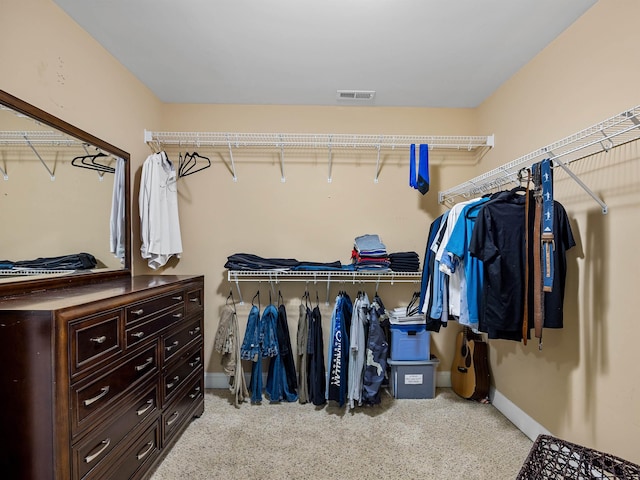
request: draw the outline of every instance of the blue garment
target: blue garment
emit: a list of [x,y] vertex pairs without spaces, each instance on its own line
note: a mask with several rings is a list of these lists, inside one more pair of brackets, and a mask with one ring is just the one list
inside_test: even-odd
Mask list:
[[432,272],[433,266],[431,261],[434,255],[430,247],[433,242],[438,231],[441,222],[443,218],[443,214],[434,220],[430,226],[423,262],[420,296],[419,312],[423,312],[423,308],[427,295],[427,290]]
[[278,354],[270,359],[265,394],[271,402],[285,401],[290,402],[296,401],[298,397],[296,390],[297,386],[295,367],[292,354],[285,308],[282,304],[278,309],[276,330],[278,343]]
[[460,323],[471,327],[477,330],[479,319],[480,302],[482,293],[483,269],[483,261],[470,255],[469,246],[476,219],[482,204],[488,201],[488,198],[480,198],[477,202],[465,206],[461,211],[447,243],[442,259],[453,272],[457,268],[459,261],[463,265],[466,284],[465,299],[460,299],[466,303],[465,317],[461,312]]
[[326,399],[338,402],[339,406],[343,406],[346,400],[346,395],[348,384],[347,375],[348,371],[349,351],[349,343],[348,334],[350,327],[352,312],[352,303],[350,298],[346,293],[342,293],[336,298],[336,302],[332,316],[332,325],[328,356],[329,360],[329,368],[327,374]]
[[359,236],[355,238],[355,248],[359,251],[365,251],[369,252],[378,251],[386,252],[386,246],[381,242],[380,237],[376,234],[364,234],[366,235]]
[[278,355],[278,348],[276,331],[277,311],[274,305],[268,305],[263,313],[262,317],[259,316],[259,308],[253,305],[249,314],[245,335],[241,349],[241,359],[245,360],[249,360],[253,362],[250,386],[252,403],[260,403],[262,400],[262,357],[272,357]]

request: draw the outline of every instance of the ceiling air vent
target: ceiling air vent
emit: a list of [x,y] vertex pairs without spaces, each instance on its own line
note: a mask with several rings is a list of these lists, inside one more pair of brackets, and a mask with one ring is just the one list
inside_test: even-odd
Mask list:
[[376,91],[360,90],[337,90],[337,100],[357,100],[368,101],[373,99]]

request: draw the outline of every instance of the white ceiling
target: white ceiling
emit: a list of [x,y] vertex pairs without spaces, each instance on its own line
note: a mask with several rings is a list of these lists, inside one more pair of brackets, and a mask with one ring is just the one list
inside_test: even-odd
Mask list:
[[[453,107],[476,107],[594,4],[594,0],[188,0],[53,0],[164,102],[175,103],[322,105],[372,104],[379,106]],[[337,100],[336,90],[375,90],[373,102]]]

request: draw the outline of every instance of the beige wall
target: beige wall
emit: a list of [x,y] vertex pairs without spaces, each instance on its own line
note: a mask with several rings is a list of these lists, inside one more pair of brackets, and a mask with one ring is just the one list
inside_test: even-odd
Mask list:
[[[228,255],[243,251],[268,256],[289,256],[307,260],[347,262],[354,237],[363,233],[380,233],[390,251],[414,250],[423,256],[429,223],[444,210],[437,203],[437,192],[639,103],[636,74],[640,72],[633,49],[639,37],[633,21],[640,12],[635,0],[603,0],[476,110],[164,105],[49,0],[3,0],[0,21],[0,84],[1,88],[131,153],[134,213],[134,270],[137,274],[149,271],[139,258],[136,198],[141,164],[151,150],[142,142],[143,129],[159,130],[443,134],[496,134],[496,147],[476,169],[459,162],[443,164],[441,158],[433,156],[432,192],[423,197],[408,187],[406,161],[403,157],[386,157],[378,183],[374,184],[375,158],[352,155],[334,163],[332,184],[327,182],[326,155],[286,158],[286,183],[281,183],[278,158],[236,155],[238,182],[233,182],[225,155],[215,156],[212,168],[181,180],[179,186],[184,253],[180,261],[172,261],[163,273],[206,274],[206,363],[208,372],[221,372],[212,347],[219,311],[230,289],[223,266]],[[636,445],[640,435],[638,375],[634,370],[632,336],[635,315],[631,300],[638,286],[632,273],[640,268],[637,250],[630,242],[640,234],[637,217],[639,168],[636,144],[582,163],[580,175],[609,203],[610,213],[603,217],[596,204],[573,183],[558,179],[557,194],[569,213],[579,246],[571,252],[566,305],[566,329],[546,333],[544,350],[498,341],[489,344],[495,387],[554,434],[640,462]],[[431,346],[447,370],[452,355],[455,326],[435,335]],[[415,285],[380,286],[382,298],[390,307],[409,300]],[[295,305],[304,287],[296,284],[279,285],[290,306]],[[249,300],[259,285],[241,284],[245,300]],[[267,301],[269,287],[260,284],[263,305]],[[290,323],[295,326],[297,310],[289,309]],[[318,289],[322,304],[327,295],[323,284]],[[331,297],[346,284],[332,286]],[[361,286],[348,286],[355,293]]]
[[[568,255],[569,265],[565,303],[565,328],[557,331],[545,330],[543,351],[538,351],[535,341],[525,347],[514,342],[494,341],[490,343],[491,367],[496,388],[551,432],[574,442],[617,454],[640,464],[640,374],[631,368],[637,351],[634,341],[638,315],[634,300],[638,293],[637,273],[640,269],[640,256],[634,241],[640,234],[638,211],[640,204],[640,147],[635,143],[573,164],[572,168],[588,186],[608,204],[609,214],[603,215],[598,204],[562,171],[555,176],[555,193],[568,212],[577,245]],[[489,170],[640,104],[640,93],[637,78],[640,73],[640,57],[637,51],[640,35],[636,22],[640,15],[640,3],[633,0],[601,0],[578,21],[506,83],[478,109],[481,127],[496,132],[496,148],[483,159],[478,172]]]

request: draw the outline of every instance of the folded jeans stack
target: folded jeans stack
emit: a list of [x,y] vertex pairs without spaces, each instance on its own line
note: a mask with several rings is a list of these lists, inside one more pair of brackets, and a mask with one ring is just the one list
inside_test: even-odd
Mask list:
[[420,269],[419,255],[415,252],[398,252],[389,254],[390,267],[392,271],[399,272],[418,272]]

